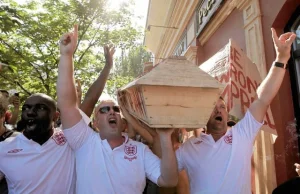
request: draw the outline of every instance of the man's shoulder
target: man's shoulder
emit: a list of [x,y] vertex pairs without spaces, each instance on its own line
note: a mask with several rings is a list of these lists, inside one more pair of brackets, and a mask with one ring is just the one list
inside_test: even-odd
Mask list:
[[244,115],[243,118],[240,119],[233,127],[238,125],[239,123],[239,125],[244,124],[242,125],[248,124],[242,121],[250,121],[254,123],[259,123],[254,117],[249,109],[248,109]]
[[248,109],[245,114],[243,118],[237,122],[234,126],[232,126],[231,130],[235,132],[235,133],[240,130],[247,130],[254,129],[256,132],[264,123],[264,121],[262,122],[257,121],[254,117],[249,109]]
[[15,148],[18,144],[19,146],[21,141],[20,137],[22,134],[16,136],[12,136],[8,138],[1,142],[0,143],[0,156],[3,152],[4,153],[8,152],[5,150],[9,150],[8,151],[12,149],[13,148]]
[[16,142],[21,141],[22,138],[19,137],[23,136],[23,134],[19,132],[11,131],[10,132],[9,136],[8,136],[2,141],[0,141],[0,143],[7,144],[8,144],[12,142]]
[[189,155],[190,154],[190,150],[199,147],[199,145],[204,141],[200,138],[202,137],[198,137],[192,136],[194,137],[191,137],[184,142],[179,148],[176,152],[179,152],[184,153]]
[[0,136],[0,142],[4,141],[8,141],[6,140],[12,137],[15,137],[20,134],[22,133],[18,132],[17,132],[13,130],[8,129],[5,133]]
[[199,141],[201,138],[193,136],[191,137],[184,142],[180,147],[184,147],[182,148],[190,146],[194,143]]
[[13,138],[17,136],[22,134],[22,133],[15,131],[13,131],[13,132],[9,138]]

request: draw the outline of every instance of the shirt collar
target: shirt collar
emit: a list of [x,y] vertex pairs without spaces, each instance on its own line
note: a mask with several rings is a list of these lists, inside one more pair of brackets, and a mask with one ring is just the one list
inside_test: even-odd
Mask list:
[[[128,143],[129,142],[129,138],[127,133],[123,133],[123,131],[121,134],[125,139],[123,143],[124,144]],[[98,133],[99,136],[101,141],[107,141],[108,140],[104,139],[102,140],[101,137],[100,133]]]
[[129,138],[127,133],[122,133],[122,135],[125,139],[124,144],[128,143],[129,142]]

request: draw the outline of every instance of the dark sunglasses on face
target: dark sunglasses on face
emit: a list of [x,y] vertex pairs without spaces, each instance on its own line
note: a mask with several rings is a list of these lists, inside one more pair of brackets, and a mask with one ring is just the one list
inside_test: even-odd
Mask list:
[[114,112],[120,113],[120,108],[117,106],[111,106],[113,107],[108,106],[104,106],[104,107],[99,108],[99,112],[102,114],[108,113],[112,107],[112,110],[114,110]]

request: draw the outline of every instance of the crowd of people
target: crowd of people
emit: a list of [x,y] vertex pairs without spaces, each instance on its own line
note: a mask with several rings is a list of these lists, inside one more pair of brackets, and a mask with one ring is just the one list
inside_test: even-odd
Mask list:
[[[74,31],[63,35],[60,40],[60,58],[57,83],[57,101],[45,94],[37,93],[28,97],[22,105],[21,118],[18,122],[20,100],[17,94],[11,95],[5,90],[1,90],[0,101],[0,188],[2,193],[23,194],[31,193],[58,194],[88,194],[97,193],[112,194],[117,193],[132,194],[151,193],[214,194],[251,194],[251,159],[254,141],[261,126],[268,107],[277,93],[283,80],[290,55],[291,45],[297,35],[293,33],[284,33],[279,38],[273,28],[272,35],[276,54],[276,58],[268,74],[257,90],[257,99],[253,102],[243,118],[237,123],[229,122],[227,107],[221,96],[218,100],[205,129],[198,130],[196,135],[188,139],[183,143],[178,137],[182,129],[146,129],[151,132],[151,136],[144,137],[140,134],[146,140],[149,147],[141,142],[133,140],[132,131],[140,131],[148,126],[143,126],[124,109],[122,110],[115,100],[100,98],[113,63],[113,57],[115,50],[113,46],[104,46],[104,53],[106,61],[105,66],[99,76],[91,86],[81,102],[81,92],[79,83],[75,84],[73,59],[77,45],[78,31],[78,26],[74,25]],[[8,129],[7,124],[16,125],[19,132]],[[274,193],[285,193],[286,189],[275,189]],[[9,104],[13,105],[13,111],[7,111]],[[300,165],[296,164],[296,169],[299,174]],[[300,192],[294,188],[292,192]]]

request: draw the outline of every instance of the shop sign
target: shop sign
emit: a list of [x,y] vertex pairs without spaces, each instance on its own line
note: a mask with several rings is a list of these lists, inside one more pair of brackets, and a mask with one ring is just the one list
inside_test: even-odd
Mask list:
[[224,0],[203,0],[199,6],[196,11],[196,32],[197,36],[198,36],[209,21],[217,10],[223,1]]

